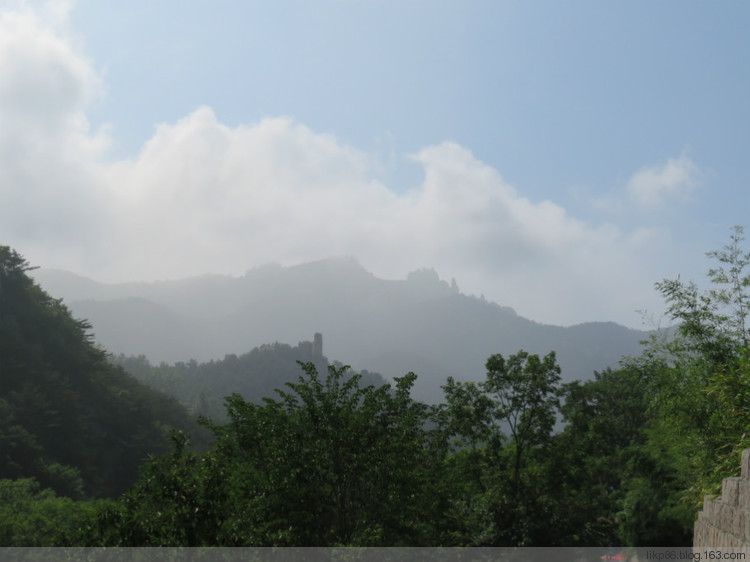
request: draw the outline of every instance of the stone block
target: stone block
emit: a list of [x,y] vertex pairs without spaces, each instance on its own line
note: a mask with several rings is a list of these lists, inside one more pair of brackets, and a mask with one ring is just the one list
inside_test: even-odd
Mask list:
[[704,512],[707,508],[708,510],[707,506],[714,498],[714,496],[712,495],[705,495],[704,498],[703,508]]
[[744,479],[740,479],[738,487],[739,488],[738,505],[746,509],[750,509],[750,480]]
[[736,477],[729,478],[725,478],[722,483],[722,487],[721,502],[730,506],[738,506],[739,494],[739,485],[742,478]]
[[745,479],[750,479],[750,449],[746,449],[742,451],[741,460],[741,477]]
[[724,504],[720,502],[720,498],[716,498],[711,504],[711,508],[710,513],[712,518],[711,521],[715,526],[719,526],[720,520],[722,516],[722,507]]
[[744,514],[743,510],[736,508],[732,508],[732,520],[731,524],[729,528],[731,533],[736,537],[741,538],[744,534]]
[[720,529],[726,531],[731,523],[731,519],[732,515],[730,510],[730,506],[723,502],[721,502],[716,506],[718,509],[718,516],[715,525]]

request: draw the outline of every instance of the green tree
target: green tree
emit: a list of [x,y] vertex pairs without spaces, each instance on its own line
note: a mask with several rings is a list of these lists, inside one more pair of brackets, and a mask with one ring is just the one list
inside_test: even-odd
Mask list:
[[497,419],[504,420],[508,425],[512,444],[514,449],[513,482],[518,485],[525,456],[531,447],[545,442],[549,437],[555,424],[560,392],[560,368],[556,362],[556,355],[553,350],[540,360],[538,355],[532,355],[522,350],[506,359],[500,354],[492,355],[487,361],[487,380],[481,385],[494,402],[493,416]]
[[712,298],[730,312],[725,312],[720,316],[726,326],[724,330],[728,337],[742,347],[747,347],[749,342],[748,338],[749,334],[748,317],[750,313],[750,274],[747,270],[750,265],[750,251],[743,250],[742,246],[744,242],[744,229],[740,226],[735,226],[730,237],[730,242],[720,250],[710,251],[706,255],[719,261],[720,266],[709,270],[708,274],[712,282],[720,287],[711,291]]
[[686,529],[684,514],[676,511],[678,497],[685,484],[679,477],[673,457],[650,441],[652,413],[651,407],[654,372],[634,365],[627,365],[615,370],[609,369],[596,373],[593,380],[572,382],[564,386],[564,403],[561,408],[565,425],[563,431],[554,436],[552,445],[548,450],[550,487],[555,491],[557,515],[551,528],[558,544],[594,546],[604,546],[614,544],[633,545],[664,544],[677,545],[685,543]]
[[655,284],[667,303],[667,314],[672,322],[677,322],[678,344],[682,344],[679,349],[684,353],[689,351],[715,363],[722,363],[735,357],[739,349],[748,346],[748,314],[750,310],[750,251],[743,250],[744,230],[741,226],[734,226],[729,242],[721,250],[709,251],[706,255],[718,261],[719,265],[708,272],[709,281],[717,288],[701,291],[694,282],[684,282],[680,279],[662,281]]
[[[267,399],[264,406],[251,404],[235,394],[227,401],[230,423],[218,429],[219,448],[231,458],[243,459],[239,469],[247,474],[248,490],[235,498],[244,498],[245,521],[252,521],[254,544],[277,544],[319,546],[338,544],[359,545],[378,544],[397,545],[418,544],[426,540],[425,516],[429,513],[426,483],[430,481],[429,436],[425,424],[429,416],[429,407],[410,399],[410,390],[417,376],[410,374],[396,380],[396,386],[359,387],[359,375],[348,376],[347,367],[330,366],[325,380],[321,380],[313,364],[303,364],[305,375],[295,383],[287,383],[289,391],[280,391],[280,400]],[[267,491],[261,500],[257,493],[258,487]]]
[[209,495],[217,491],[207,484],[221,474],[210,474],[208,470],[216,468],[209,457],[202,458],[189,447],[189,443],[184,433],[177,431],[171,435],[174,448],[170,453],[161,457],[151,457],[141,469],[141,478],[116,502],[105,502],[100,505],[97,518],[87,528],[86,544],[98,546],[148,546],[152,547],[173,546],[197,547],[213,544],[218,532],[218,516],[215,511],[221,508],[222,494]]
[[446,477],[454,479],[455,485],[450,487],[452,507],[448,515],[454,528],[453,540],[459,544],[480,545],[517,545],[546,544],[545,529],[552,520],[555,502],[546,482],[546,462],[542,452],[550,443],[560,396],[560,370],[553,351],[542,359],[522,350],[506,359],[499,353],[488,358],[486,380],[479,383],[448,381],[443,388],[447,400],[441,411],[441,426],[447,438],[453,442],[453,453],[448,459]]
[[74,501],[69,498],[59,497],[50,489],[44,489],[33,479],[6,480],[0,480],[0,547],[58,546],[64,543],[63,536],[76,534],[79,528],[92,518],[94,513],[94,505],[86,502]]

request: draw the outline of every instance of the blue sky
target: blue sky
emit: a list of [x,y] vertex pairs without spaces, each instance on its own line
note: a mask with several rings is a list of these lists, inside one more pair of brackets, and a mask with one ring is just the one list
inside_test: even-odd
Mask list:
[[750,5],[746,2],[444,1],[116,2],[81,0],[74,2],[0,2],[0,161],[7,163],[0,188],[9,204],[0,211],[0,240],[17,248],[37,265],[70,269],[103,280],[172,278],[209,272],[235,274],[269,261],[291,264],[332,255],[353,255],[377,275],[398,279],[417,267],[434,267],[443,278],[455,277],[464,292],[481,294],[540,322],[567,324],[588,320],[614,320],[633,327],[642,325],[636,309],[661,312],[653,282],[678,275],[699,280],[708,266],[703,253],[727,242],[731,225],[747,223],[750,200]]

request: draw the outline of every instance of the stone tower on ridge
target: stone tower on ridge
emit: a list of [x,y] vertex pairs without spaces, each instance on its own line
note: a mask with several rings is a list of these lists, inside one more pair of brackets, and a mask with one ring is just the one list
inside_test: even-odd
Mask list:
[[315,332],[312,347],[312,354],[313,358],[318,358],[323,356],[323,338],[321,332]]

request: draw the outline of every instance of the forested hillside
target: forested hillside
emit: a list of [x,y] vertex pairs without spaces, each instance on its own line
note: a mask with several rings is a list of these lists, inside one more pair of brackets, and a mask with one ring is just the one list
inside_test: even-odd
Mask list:
[[[193,414],[223,421],[228,420],[224,401],[225,397],[236,394],[251,402],[261,403],[264,398],[275,396],[277,390],[289,382],[295,382],[300,374],[299,361],[312,362],[320,373],[328,369],[328,359],[321,354],[313,355],[305,344],[312,343],[304,341],[295,346],[279,343],[265,344],[239,356],[229,354],[222,360],[199,363],[194,360],[169,364],[152,365],[145,356],[114,356],[109,359],[123,368],[141,382],[167,395],[175,398]],[[381,386],[386,383],[381,375],[363,370],[360,374],[363,383]]]
[[66,307],[35,284],[28,275],[29,265],[20,255],[3,245],[0,249],[0,478],[33,477],[44,487],[73,498],[88,496],[115,496],[130,487],[136,479],[138,467],[149,454],[162,454],[168,450],[167,431],[171,428],[179,428],[199,437],[205,444],[205,433],[176,401],[141,384],[123,370],[110,364],[104,352],[94,346],[87,322],[73,318]]

